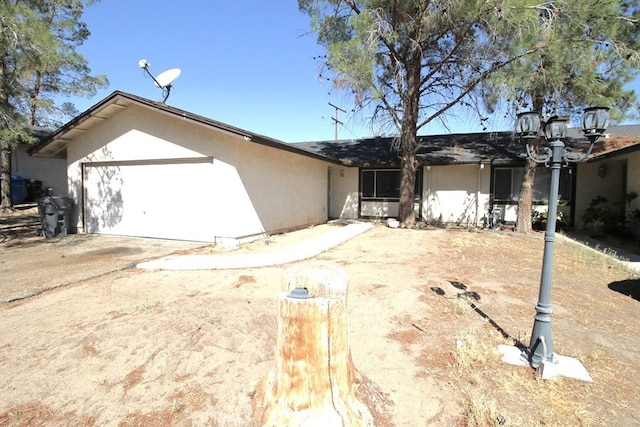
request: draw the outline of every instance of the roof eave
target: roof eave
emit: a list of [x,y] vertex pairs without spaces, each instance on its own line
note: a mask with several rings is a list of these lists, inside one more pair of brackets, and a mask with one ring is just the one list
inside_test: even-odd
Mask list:
[[66,158],[67,143],[74,138],[69,134],[76,130],[86,131],[94,125],[91,123],[83,129],[82,125],[95,119],[100,120],[107,120],[110,115],[100,116],[102,112],[111,107],[120,108],[127,108],[132,104],[153,109],[159,112],[183,119],[196,124],[215,129],[240,137],[247,141],[254,142],[263,145],[331,163],[342,164],[339,160],[334,159],[293,146],[282,141],[257,134],[220,122],[182,110],[119,91],[116,91],[55,131],[41,142],[28,150],[30,155],[46,157]]

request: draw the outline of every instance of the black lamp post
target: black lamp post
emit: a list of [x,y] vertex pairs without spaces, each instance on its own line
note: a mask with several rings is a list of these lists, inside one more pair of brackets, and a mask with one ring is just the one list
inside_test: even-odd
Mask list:
[[530,141],[539,137],[541,121],[537,113],[533,112],[522,113],[518,115],[515,132],[518,137],[525,142],[528,158],[535,162],[551,168],[551,178],[543,259],[539,295],[533,329],[527,355],[531,366],[537,368],[542,360],[553,361],[553,347],[551,331],[551,293],[552,269],[556,224],[560,170],[563,166],[581,161],[589,156],[598,138],[602,136],[609,123],[608,108],[594,107],[585,110],[582,122],[582,129],[590,144],[588,150],[585,154],[572,153],[561,140],[566,137],[568,118],[555,116],[546,121],[544,128],[544,138],[547,142],[546,146],[541,146],[539,153],[535,154],[531,151]]

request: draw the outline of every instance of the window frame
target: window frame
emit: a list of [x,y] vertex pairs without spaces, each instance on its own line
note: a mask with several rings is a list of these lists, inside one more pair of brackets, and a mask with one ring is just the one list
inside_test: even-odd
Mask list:
[[[366,202],[374,201],[381,202],[399,202],[400,196],[400,168],[360,168],[359,175],[359,190],[360,200]],[[386,174],[390,172],[394,172],[397,173],[397,187],[393,192],[397,192],[397,196],[389,196],[388,190],[383,196],[378,196],[378,180],[377,173]],[[423,175],[422,168],[417,168],[414,193],[414,203],[420,201],[422,197]],[[364,175],[370,173],[374,173],[373,186],[373,195],[365,194],[364,188],[365,182]]]
[[[494,166],[491,177],[491,197],[494,203],[505,204],[517,204],[520,196],[520,188],[524,166],[508,165]],[[549,187],[550,183],[551,169],[543,166],[538,166],[536,169],[532,194],[532,205],[539,205],[547,204],[549,199]],[[572,166],[560,169],[559,202],[570,204],[574,203],[575,191],[575,165],[570,165]],[[506,199],[496,191],[497,179],[497,174],[507,170],[511,171],[509,195]],[[568,198],[564,193],[569,192]]]

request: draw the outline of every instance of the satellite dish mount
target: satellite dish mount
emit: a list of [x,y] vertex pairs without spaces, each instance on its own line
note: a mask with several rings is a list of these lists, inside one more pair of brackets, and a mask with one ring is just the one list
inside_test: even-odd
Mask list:
[[178,68],[173,68],[165,71],[161,73],[156,77],[153,76],[149,70],[150,64],[146,59],[140,59],[138,66],[143,69],[149,77],[151,77],[157,87],[161,88],[163,92],[163,98],[162,103],[165,103],[170,94],[172,84],[178,77],[181,73],[181,70]]

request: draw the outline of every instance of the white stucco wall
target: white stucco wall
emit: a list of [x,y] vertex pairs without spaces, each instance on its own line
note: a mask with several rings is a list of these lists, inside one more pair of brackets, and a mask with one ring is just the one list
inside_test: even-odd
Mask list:
[[328,218],[328,175],[329,163],[300,155],[252,143],[236,138],[236,147],[235,158],[237,171],[242,180],[242,187],[247,193],[266,231],[279,231],[326,222]]
[[[576,226],[583,226],[581,218],[593,199],[599,196],[605,197],[608,203],[620,212],[630,212],[640,208],[640,197],[635,198],[626,206],[625,195],[634,192],[640,195],[640,150],[631,153],[611,158],[578,164],[576,184],[577,189],[576,200]],[[604,168],[604,176],[600,176],[600,168]]]
[[481,225],[488,208],[490,187],[490,167],[478,165],[452,165],[448,166],[432,166],[424,168],[423,179],[423,219],[429,223],[468,226]]
[[44,189],[51,187],[54,195],[59,196],[67,195],[67,171],[66,167],[67,163],[65,159],[34,157],[28,155],[27,150],[30,146],[25,144],[21,144],[12,151],[12,175],[20,176],[25,179],[33,179],[41,181]]
[[389,217],[393,218],[398,216],[399,208],[399,202],[387,201],[362,201],[360,207],[360,212],[362,217],[377,218],[385,218]]
[[[399,202],[393,201],[361,201],[360,210],[361,216],[367,218],[396,218],[399,214]],[[416,218],[419,218],[420,210],[420,203],[414,203],[414,214]]]
[[[206,202],[199,200],[182,200],[180,194],[167,194],[168,200],[185,205],[185,209],[203,207],[210,211],[211,222],[207,221],[206,240],[221,238],[236,238],[291,229],[326,222],[328,215],[327,208],[328,163],[248,141],[237,135],[196,124],[134,105],[125,109],[67,144],[69,193],[83,206],[83,191],[92,191],[83,187],[82,163],[108,162],[112,165],[121,162],[128,163],[164,159],[162,163],[167,165],[184,163],[183,159],[212,158],[212,177],[204,175],[200,181],[190,176],[190,182],[181,182],[181,186],[198,186],[198,193]],[[80,232],[84,229],[82,209],[78,209],[75,214]],[[187,222],[180,223],[182,227],[192,226]],[[118,185],[116,179],[111,178],[114,185]]]
[[339,219],[358,219],[359,193],[359,169],[356,167],[343,167],[334,165],[329,168],[330,189],[329,200],[330,209],[329,214],[330,218]]
[[[472,226],[483,224],[484,217],[488,209],[490,185],[490,166],[470,165],[451,165],[449,166],[435,166],[423,169],[423,183],[422,206],[416,205],[416,217],[422,208],[422,220],[432,223]],[[330,171],[331,186],[330,203],[330,214],[331,218],[354,219],[361,217],[396,217],[398,213],[398,202],[378,202],[364,201],[358,204],[359,190],[359,168],[331,166]]]

